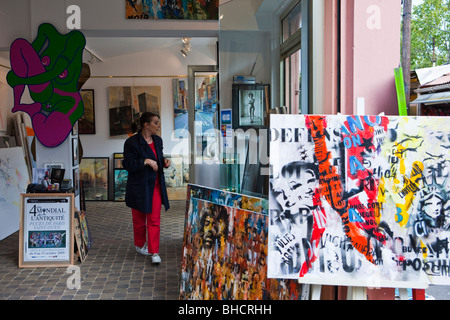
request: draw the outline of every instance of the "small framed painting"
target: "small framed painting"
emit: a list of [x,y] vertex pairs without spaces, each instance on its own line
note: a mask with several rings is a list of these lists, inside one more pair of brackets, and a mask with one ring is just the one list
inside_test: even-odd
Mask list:
[[263,84],[233,84],[232,90],[233,118],[233,125],[234,129],[241,128],[261,128],[267,126],[267,117],[269,106],[270,106],[269,85]]

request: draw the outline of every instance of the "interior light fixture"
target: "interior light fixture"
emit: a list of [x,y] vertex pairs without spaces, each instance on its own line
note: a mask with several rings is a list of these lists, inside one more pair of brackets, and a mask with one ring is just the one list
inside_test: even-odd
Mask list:
[[182,38],[183,46],[183,48],[181,50],[182,55],[186,58],[191,50],[191,47],[190,42],[191,38]]
[[184,46],[181,50],[182,55],[185,57],[187,57],[190,51],[191,51],[191,47],[189,46]]
[[180,50],[182,51],[181,52],[183,56],[183,57],[187,57],[189,53],[189,51],[185,50],[185,48],[184,48]]

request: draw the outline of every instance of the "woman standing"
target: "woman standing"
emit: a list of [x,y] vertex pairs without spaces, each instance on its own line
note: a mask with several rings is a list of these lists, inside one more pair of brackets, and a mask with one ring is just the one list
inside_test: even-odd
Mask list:
[[170,160],[163,158],[163,142],[161,138],[156,135],[160,127],[160,120],[159,116],[150,112],[146,112],[141,115],[140,120],[140,128],[138,133],[127,139],[124,146],[124,155],[123,166],[128,172],[128,176],[125,199],[127,206],[131,208],[134,234],[134,242],[136,249],[140,254],[152,256],[152,263],[160,263],[161,259],[159,255],[160,227],[160,216],[162,204],[164,204],[166,212],[169,208],[169,204],[164,176],[163,169],[170,166]]

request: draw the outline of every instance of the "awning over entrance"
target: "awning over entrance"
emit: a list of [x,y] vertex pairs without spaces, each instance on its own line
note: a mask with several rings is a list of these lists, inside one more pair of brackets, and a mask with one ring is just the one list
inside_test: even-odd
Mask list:
[[410,103],[419,104],[427,104],[446,103],[450,103],[450,91],[448,92],[442,92],[436,93],[424,94],[420,96],[415,100]]

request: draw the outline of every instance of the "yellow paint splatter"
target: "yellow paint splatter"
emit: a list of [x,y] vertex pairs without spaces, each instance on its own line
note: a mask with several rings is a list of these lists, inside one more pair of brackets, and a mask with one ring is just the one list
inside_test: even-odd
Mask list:
[[405,198],[403,203],[397,203],[397,207],[399,211],[397,213],[397,217],[396,221],[403,227],[406,226],[409,219],[409,210],[414,200],[416,194],[420,187],[419,183],[423,175],[423,170],[424,166],[422,162],[418,161],[414,161],[413,165],[411,170],[410,179],[406,178],[404,182],[403,187],[400,192],[400,196]]

